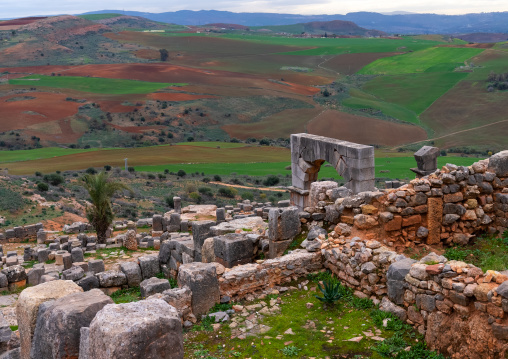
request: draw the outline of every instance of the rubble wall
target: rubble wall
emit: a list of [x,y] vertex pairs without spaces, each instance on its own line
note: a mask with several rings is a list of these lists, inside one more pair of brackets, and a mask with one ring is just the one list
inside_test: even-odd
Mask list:
[[327,243],[323,244],[324,266],[333,272],[346,285],[354,289],[357,296],[368,297],[381,304],[381,309],[389,311],[413,326],[424,336],[429,347],[453,358],[487,359],[504,358],[508,353],[508,275],[493,271],[484,272],[479,268],[459,261],[447,261],[444,257],[431,254],[417,262],[382,246],[378,241],[368,240],[364,241],[357,238],[344,244]]

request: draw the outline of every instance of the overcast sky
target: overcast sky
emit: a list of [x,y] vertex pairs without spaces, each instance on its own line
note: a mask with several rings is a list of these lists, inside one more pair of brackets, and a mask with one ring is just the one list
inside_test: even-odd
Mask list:
[[503,11],[508,11],[508,0],[447,0],[407,1],[393,0],[389,1],[369,0],[338,1],[334,0],[220,0],[216,1],[198,0],[179,1],[171,0],[66,0],[0,0],[0,19],[40,15],[65,14],[75,14],[106,9],[139,11],[155,13],[182,10],[223,10],[237,12],[269,12],[299,14],[345,14],[349,12],[362,11],[384,12],[403,11],[422,13],[456,14]]

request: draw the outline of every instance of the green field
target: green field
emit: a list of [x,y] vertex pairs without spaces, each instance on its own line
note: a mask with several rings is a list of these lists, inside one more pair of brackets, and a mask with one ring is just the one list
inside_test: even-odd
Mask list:
[[359,71],[360,74],[390,74],[394,75],[399,74],[417,73],[426,72],[445,72],[452,71],[458,66],[463,65],[466,60],[481,53],[484,49],[468,48],[440,47],[431,47],[426,49],[405,54],[389,57],[379,59],[368,65]]
[[427,73],[396,75],[390,75],[377,77],[365,84],[362,89],[370,93],[379,99],[402,106],[418,114],[422,113],[426,109],[435,101],[461,80],[466,78],[469,74],[462,72],[440,73]]
[[345,53],[394,52],[399,52],[416,51],[441,44],[442,42],[418,39],[414,39],[411,37],[405,37],[398,39],[368,38],[300,38],[266,35],[254,35],[226,34],[220,36],[226,38],[268,44],[289,46],[308,47],[312,49],[289,52],[285,52],[285,54],[315,56],[341,54]]
[[[174,164],[151,166],[136,166],[136,171],[157,172],[163,172],[167,169],[170,172],[177,172],[181,169],[188,173],[202,172],[206,175],[230,175],[234,173],[238,175],[263,176],[271,174],[291,176],[291,170],[285,169],[292,164],[289,162],[273,162],[269,163],[218,163],[196,164]],[[375,159],[376,177],[379,178],[402,179],[413,179],[416,175],[408,169],[417,166],[414,157],[384,157]],[[442,166],[449,162],[457,165],[468,166],[479,160],[479,158],[465,157],[438,157],[438,166]],[[338,179],[339,177],[334,168],[323,165],[320,170],[319,174],[319,178],[333,178]],[[382,170],[388,170],[388,173],[381,173]]]
[[4,163],[13,162],[33,160],[55,157],[79,153],[86,152],[94,151],[97,149],[75,149],[55,147],[48,147],[30,150],[0,151],[0,163]]
[[417,124],[419,124],[418,116],[412,111],[402,106],[397,105],[393,103],[389,103],[382,100],[373,95],[369,94],[357,89],[352,89],[350,92],[351,97],[343,100],[342,105],[354,109],[361,109],[368,108],[380,110],[386,115],[402,121]]
[[36,87],[42,86],[46,87],[70,89],[84,92],[104,94],[141,94],[150,93],[166,87],[175,86],[183,86],[187,84],[179,83],[166,83],[150,82],[122,79],[112,79],[88,77],[64,76],[54,76],[32,75],[21,78],[8,80],[10,85],[28,85]]

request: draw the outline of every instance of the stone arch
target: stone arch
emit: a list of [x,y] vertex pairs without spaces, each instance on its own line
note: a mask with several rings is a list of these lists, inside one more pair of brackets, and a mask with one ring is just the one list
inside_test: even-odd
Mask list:
[[325,161],[331,164],[336,170],[339,175],[343,177],[346,183],[345,186],[350,189],[355,193],[374,190],[375,181],[374,160],[374,147],[310,134],[293,134],[291,137],[291,162],[292,174],[291,201],[293,205],[303,208],[308,204],[308,196],[311,184],[317,180],[319,171],[322,165]]

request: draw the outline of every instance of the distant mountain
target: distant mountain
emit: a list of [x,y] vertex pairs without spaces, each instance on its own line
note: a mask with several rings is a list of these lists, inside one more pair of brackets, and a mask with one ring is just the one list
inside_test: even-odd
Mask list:
[[109,10],[86,13],[119,13],[132,16],[141,16],[156,21],[186,25],[201,25],[213,23],[238,24],[250,27],[259,26],[288,25],[319,21],[331,21],[336,20],[351,21],[361,27],[368,29],[375,29],[389,33],[412,34],[459,34],[479,32],[508,33],[508,12],[479,13],[460,15],[414,14],[393,14],[387,15],[371,12],[356,12],[343,15],[303,15],[268,13],[236,13],[225,11],[208,10],[194,11],[185,10],[173,12],[157,13],[150,13],[130,11]]

